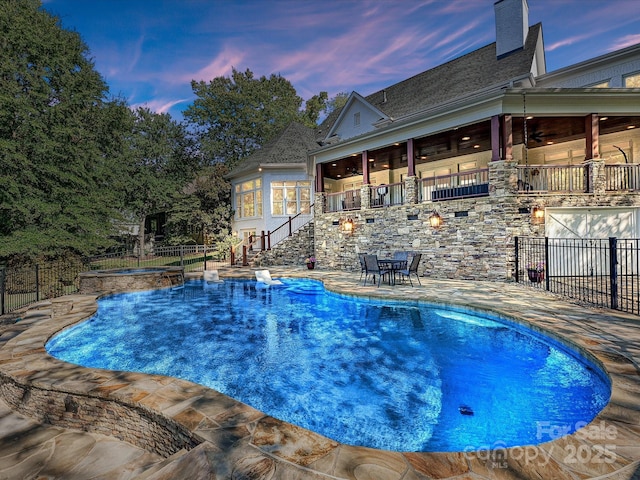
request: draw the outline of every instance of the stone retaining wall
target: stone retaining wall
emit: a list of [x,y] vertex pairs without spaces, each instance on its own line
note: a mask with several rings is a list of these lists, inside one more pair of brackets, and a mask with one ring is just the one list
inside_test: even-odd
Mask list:
[[51,389],[40,388],[33,384],[24,385],[0,372],[0,395],[12,409],[39,422],[52,425],[111,436],[130,443],[151,452],[167,457],[183,449],[188,450],[203,442],[186,428],[157,413],[108,399],[82,395]]
[[[518,194],[515,162],[501,161],[489,163],[489,196],[483,197],[401,205],[378,209],[364,209],[346,212],[322,213],[323,195],[319,193],[316,198],[315,227],[315,255],[321,268],[350,270],[360,270],[357,253],[368,253],[386,257],[399,250],[409,250],[423,253],[418,274],[435,278],[475,280],[510,281],[515,275],[514,245],[516,236],[545,236],[545,223],[536,224],[531,215],[534,206],[544,208],[573,207],[640,206],[640,192],[606,193],[602,179],[604,168],[598,168],[602,162],[594,162],[594,178],[589,181],[595,186],[593,193],[585,193],[534,195]],[[353,234],[345,234],[339,226],[346,218],[352,218],[355,226]],[[438,228],[430,227],[429,218],[435,210],[443,218],[443,225]],[[408,185],[417,179],[406,179]]]
[[[10,334],[0,354],[0,364],[6,367],[17,359],[29,367],[0,369],[0,397],[14,410],[41,423],[112,436],[154,453],[167,457],[183,449],[189,450],[205,441],[185,426],[139,403],[126,401],[110,395],[111,390],[117,390],[139,374],[124,372],[101,375],[79,366],[75,366],[46,355],[44,345],[53,334],[86,318],[95,312],[97,295],[67,296],[38,303],[28,308],[16,325],[16,332],[28,328],[36,334],[33,341],[19,341]],[[95,383],[100,379],[111,378],[111,387],[101,388]],[[56,371],[57,375],[41,378],[41,371]],[[64,324],[56,323],[58,318],[65,318]]]

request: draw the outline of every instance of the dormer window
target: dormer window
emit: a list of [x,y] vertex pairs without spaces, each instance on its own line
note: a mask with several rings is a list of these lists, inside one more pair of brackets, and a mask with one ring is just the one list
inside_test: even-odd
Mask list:
[[356,127],[360,126],[360,112],[356,112],[358,113],[354,113],[353,118],[353,123],[354,127]]
[[631,74],[624,77],[624,87],[629,88],[640,88],[640,72],[636,72],[636,73]]

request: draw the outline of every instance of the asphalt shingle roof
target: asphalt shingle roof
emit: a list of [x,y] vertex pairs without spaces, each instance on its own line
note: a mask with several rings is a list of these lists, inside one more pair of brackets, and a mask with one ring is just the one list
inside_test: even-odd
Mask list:
[[[538,39],[541,34],[542,25],[539,23],[530,27],[524,48],[506,55],[499,59],[496,55],[496,42],[390,86],[365,97],[368,102],[394,119],[400,118],[455,99],[460,98],[493,85],[507,82],[512,79],[519,78],[531,72]],[[316,131],[318,141],[324,140],[341,112],[338,110],[329,115]]]
[[315,133],[313,129],[296,122],[292,122],[277,136],[245,159],[230,172],[227,174],[227,178],[234,178],[253,171],[257,171],[259,166],[265,164],[283,164],[306,163],[309,151],[317,147],[318,145],[315,139]]

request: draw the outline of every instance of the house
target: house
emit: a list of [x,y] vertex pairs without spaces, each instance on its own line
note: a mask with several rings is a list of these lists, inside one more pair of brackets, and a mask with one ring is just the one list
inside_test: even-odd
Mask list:
[[249,237],[261,237],[263,232],[275,231],[291,218],[296,225],[307,223],[312,216],[311,208],[313,203],[313,166],[309,161],[308,152],[317,146],[314,130],[299,123],[292,122],[281,133],[247,158],[226,175],[232,186],[232,207],[235,213],[232,224],[233,234],[248,243]]
[[[546,71],[542,24],[529,26],[527,0],[501,0],[495,3],[496,42],[367,96],[352,92],[343,108],[333,112],[315,131],[315,137],[300,125],[293,125],[229,174],[234,190],[234,232],[244,238],[264,232],[261,248],[267,249],[310,219],[306,194],[313,194],[314,237],[313,250],[320,268],[359,269],[357,253],[364,252],[385,256],[396,250],[415,250],[424,254],[420,272],[433,277],[504,280],[514,277],[514,238],[520,236],[640,238],[640,44],[551,72]],[[271,261],[278,263],[278,254],[270,254]]]
[[546,71],[542,24],[529,26],[527,0],[501,0],[495,3],[496,42],[367,96],[353,92],[342,109],[331,114],[316,131],[316,146],[307,153],[315,169],[314,207],[315,253],[320,268],[358,269],[357,252],[387,255],[396,250],[413,250],[422,252],[421,274],[447,278],[507,280],[514,276],[514,237],[525,235],[564,237],[615,236],[640,239],[640,44],[552,72]]

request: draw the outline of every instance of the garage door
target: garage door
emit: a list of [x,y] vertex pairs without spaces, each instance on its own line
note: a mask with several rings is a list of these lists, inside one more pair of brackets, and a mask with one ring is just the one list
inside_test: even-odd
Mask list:
[[638,227],[639,208],[576,208],[574,209],[547,209],[546,236],[550,238],[607,238],[611,237],[626,238],[640,238]]
[[[547,209],[545,235],[550,238],[550,243],[554,243],[552,239],[577,239],[576,243],[580,248],[568,250],[552,248],[550,252],[550,268],[549,275],[568,275],[572,273],[580,272],[584,275],[609,275],[609,255],[606,249],[596,249],[595,239],[606,239],[613,237],[624,239],[640,238],[640,209],[631,207],[621,208],[604,208],[581,208]],[[571,255],[571,260],[565,257]]]

